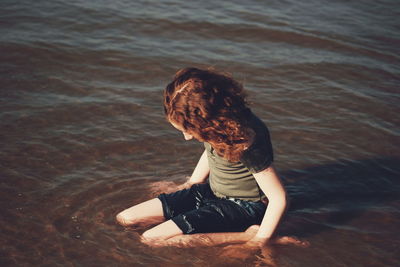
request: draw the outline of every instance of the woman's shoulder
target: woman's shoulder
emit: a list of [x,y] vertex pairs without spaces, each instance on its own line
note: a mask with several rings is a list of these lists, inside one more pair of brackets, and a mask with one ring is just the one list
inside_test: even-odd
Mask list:
[[253,113],[252,116],[249,120],[249,128],[254,132],[253,134],[252,141],[249,145],[247,149],[243,151],[240,161],[252,172],[254,173],[258,172],[272,164],[273,160],[273,152],[271,140],[270,136],[269,131],[265,123],[255,115]]
[[254,147],[263,143],[264,143],[270,139],[269,131],[267,125],[257,116],[253,113],[251,113],[248,118],[248,126],[253,133],[251,139],[252,139],[248,147],[248,149],[254,148]]

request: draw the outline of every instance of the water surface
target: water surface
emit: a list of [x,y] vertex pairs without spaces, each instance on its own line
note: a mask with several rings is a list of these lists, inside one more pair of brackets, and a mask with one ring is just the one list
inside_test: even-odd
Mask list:
[[[202,145],[195,142],[185,142],[178,132],[164,120],[161,91],[177,69],[188,66],[212,67],[229,72],[246,87],[253,110],[270,127],[275,153],[275,164],[282,176],[292,200],[290,209],[278,233],[296,235],[311,242],[311,248],[274,247],[274,257],[279,266],[399,266],[400,185],[400,92],[400,39],[399,2],[394,0],[376,1],[232,1],[228,2],[148,1],[49,1],[3,0],[0,4],[0,180],[0,209],[1,239],[0,262],[3,266],[231,266],[243,264],[227,262],[220,254],[220,248],[176,249],[149,249],[139,242],[139,232],[121,227],[114,222],[114,215],[123,209],[153,196],[149,184],[160,181],[181,182],[191,173],[202,151]],[[254,266],[256,258],[248,258],[244,264]]]

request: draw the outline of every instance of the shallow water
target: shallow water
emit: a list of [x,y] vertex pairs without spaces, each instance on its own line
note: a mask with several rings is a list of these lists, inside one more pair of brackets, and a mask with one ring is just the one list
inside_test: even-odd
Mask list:
[[[186,66],[213,67],[230,72],[246,86],[253,111],[267,123],[272,135],[276,162],[291,197],[291,207],[278,233],[300,236],[312,243],[308,249],[285,246],[274,246],[273,254],[278,266],[398,266],[400,262],[400,184],[400,91],[400,44],[399,1],[236,1],[226,2],[148,1],[15,1],[3,0],[0,4],[0,141],[0,226],[0,262],[2,266],[180,266],[244,266],[220,256],[220,248],[180,249],[176,248],[150,249],[139,243],[139,232],[118,226],[113,219],[118,211],[153,196],[149,184],[160,181],[181,182],[192,170],[203,148],[197,142],[186,142],[163,118],[161,91],[176,70]],[[253,267],[256,258],[251,256],[243,264]]]

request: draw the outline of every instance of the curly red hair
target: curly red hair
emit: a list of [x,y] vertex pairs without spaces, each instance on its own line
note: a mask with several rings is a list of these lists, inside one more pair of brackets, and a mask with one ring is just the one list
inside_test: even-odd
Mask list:
[[194,68],[186,68],[178,71],[175,75],[172,82],[168,84],[164,91],[164,110],[168,121],[180,126],[183,130],[192,135],[198,140],[202,142],[208,142],[219,155],[232,162],[239,161],[241,154],[249,145],[254,132],[248,126],[248,118],[251,113],[250,109],[246,106],[245,96],[242,85],[229,76],[209,69],[205,70]]

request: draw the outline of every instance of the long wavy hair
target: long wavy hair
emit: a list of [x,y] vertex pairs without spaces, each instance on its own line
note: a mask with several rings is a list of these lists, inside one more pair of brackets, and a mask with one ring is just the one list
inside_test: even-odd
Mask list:
[[172,82],[167,85],[164,91],[164,109],[167,120],[179,126],[185,131],[201,142],[208,142],[218,154],[229,161],[234,162],[239,161],[242,152],[249,146],[254,135],[254,132],[248,125],[249,116],[251,112],[246,103],[242,85],[228,75],[220,73],[210,69],[205,70],[196,68],[186,68],[178,71],[175,75]]

